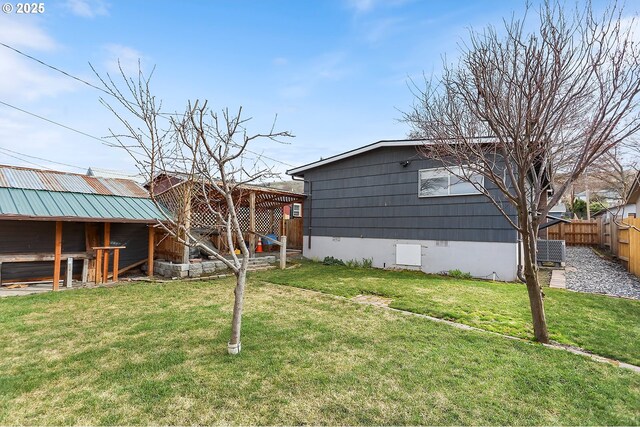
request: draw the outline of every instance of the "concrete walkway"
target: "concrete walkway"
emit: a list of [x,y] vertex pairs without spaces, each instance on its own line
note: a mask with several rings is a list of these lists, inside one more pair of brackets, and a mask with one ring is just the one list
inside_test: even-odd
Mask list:
[[549,286],[552,288],[566,289],[566,281],[565,272],[564,270],[556,269],[557,270],[552,270],[551,274],[551,278]]

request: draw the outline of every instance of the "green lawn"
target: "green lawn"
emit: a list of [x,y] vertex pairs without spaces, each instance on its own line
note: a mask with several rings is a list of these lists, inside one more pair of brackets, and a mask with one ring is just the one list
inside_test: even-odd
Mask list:
[[[253,277],[247,290],[242,354],[235,357],[225,354],[232,307],[232,281],[228,279],[206,283],[135,284],[1,299],[0,304],[0,425],[79,424],[571,424],[640,424],[640,374],[564,352],[473,331],[463,331],[425,320],[283,286],[266,284]],[[326,269],[326,280],[352,274],[342,269]],[[318,267],[310,266],[289,273],[303,277]],[[376,280],[361,272],[364,283]]]
[[[391,307],[455,321],[491,331],[529,339],[533,339],[532,325],[526,288],[519,284],[456,279],[407,271],[388,271],[377,269],[353,269],[337,266],[326,266],[319,263],[303,262],[300,268],[284,271],[276,270],[260,273],[260,279],[275,283],[316,290],[341,296],[350,297],[360,294],[372,294],[392,298]],[[640,366],[640,301],[578,293],[557,289],[545,288],[545,309],[551,338],[561,343],[576,345],[603,356],[614,358]]]

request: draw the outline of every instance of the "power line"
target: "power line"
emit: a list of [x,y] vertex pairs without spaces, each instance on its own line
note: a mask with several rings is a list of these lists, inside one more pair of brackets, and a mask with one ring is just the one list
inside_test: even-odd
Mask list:
[[[81,170],[85,170],[88,168],[65,163],[54,161],[39,157],[30,155],[12,150],[0,146],[0,150],[6,152],[2,154],[4,154],[16,158],[7,153],[11,153],[25,157],[39,160],[54,164],[70,167]],[[27,161],[26,159],[22,161]],[[34,164],[36,163],[31,163]]]
[[16,110],[32,116],[48,122],[77,133],[90,138],[97,140],[106,145],[104,140],[100,138],[94,136],[82,131],[75,129],[71,127],[52,120],[39,115],[20,108],[0,100],[0,104],[7,106]]
[[[116,97],[114,94],[85,80],[71,74],[59,68],[49,64],[43,61],[2,42],[0,42],[0,45],[17,53],[44,66],[60,73],[68,77],[100,91],[111,96]],[[57,125],[67,129],[97,140],[104,144],[104,140],[46,118],[19,108],[1,101],[0,103],[17,110]],[[247,149],[245,151],[264,158],[291,167],[295,167],[293,165]],[[159,112],[159,116],[184,116],[186,113],[165,113]]]
[[91,87],[111,95],[108,91],[87,81],[75,76],[70,74],[67,72],[36,58],[17,49],[4,43],[0,42],[0,45],[5,47],[27,58],[37,62],[44,66],[63,74],[64,75],[84,84]]
[[7,156],[18,160],[38,167],[44,169],[51,170],[51,169],[40,164],[35,163],[24,159],[17,156],[12,155],[7,153],[0,153],[1,154],[3,154]]

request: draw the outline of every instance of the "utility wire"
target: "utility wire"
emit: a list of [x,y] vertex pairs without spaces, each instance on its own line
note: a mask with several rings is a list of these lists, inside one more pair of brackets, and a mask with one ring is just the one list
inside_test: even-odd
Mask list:
[[11,153],[25,157],[43,161],[49,163],[70,167],[81,170],[85,170],[88,168],[65,163],[58,162],[35,156],[30,155],[12,150],[0,146],[0,150],[6,152],[2,154],[4,154],[16,158],[7,153]]
[[28,111],[15,106],[0,100],[0,104],[7,106],[21,112],[51,123],[82,135],[99,141],[105,145],[105,141],[102,139],[89,134],[52,120],[39,115]]
[[64,75],[75,80],[93,88],[99,90],[103,92],[112,95],[103,88],[102,88],[73,75],[70,74],[52,65],[48,64],[43,61],[36,58],[19,50],[0,41],[0,45],[5,47],[27,58],[37,62],[44,66],[63,74]]
[[[102,88],[83,79],[73,75],[59,68],[49,64],[0,41],[0,45],[17,53],[44,66],[60,73],[68,77],[111,96],[115,97],[114,94]],[[4,102],[0,101],[0,103],[17,110],[57,125],[83,135],[97,140],[104,144],[106,142],[99,138],[59,123],[19,108]],[[294,165],[255,152],[247,149],[245,151],[264,158],[290,167],[294,167]],[[177,116],[184,115],[184,113],[164,113],[160,112],[159,116]]]
[[40,164],[29,161],[14,155],[13,155],[3,152],[4,153],[0,153],[7,156],[18,160],[38,167],[44,169],[51,170],[51,168],[46,167]]

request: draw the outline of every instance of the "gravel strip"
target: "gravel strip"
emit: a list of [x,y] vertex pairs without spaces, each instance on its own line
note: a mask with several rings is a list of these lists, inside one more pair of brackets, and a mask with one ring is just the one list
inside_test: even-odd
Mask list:
[[602,258],[589,247],[566,247],[566,287],[571,290],[592,293],[596,293],[629,298],[640,299],[640,279],[626,271],[622,265]]

